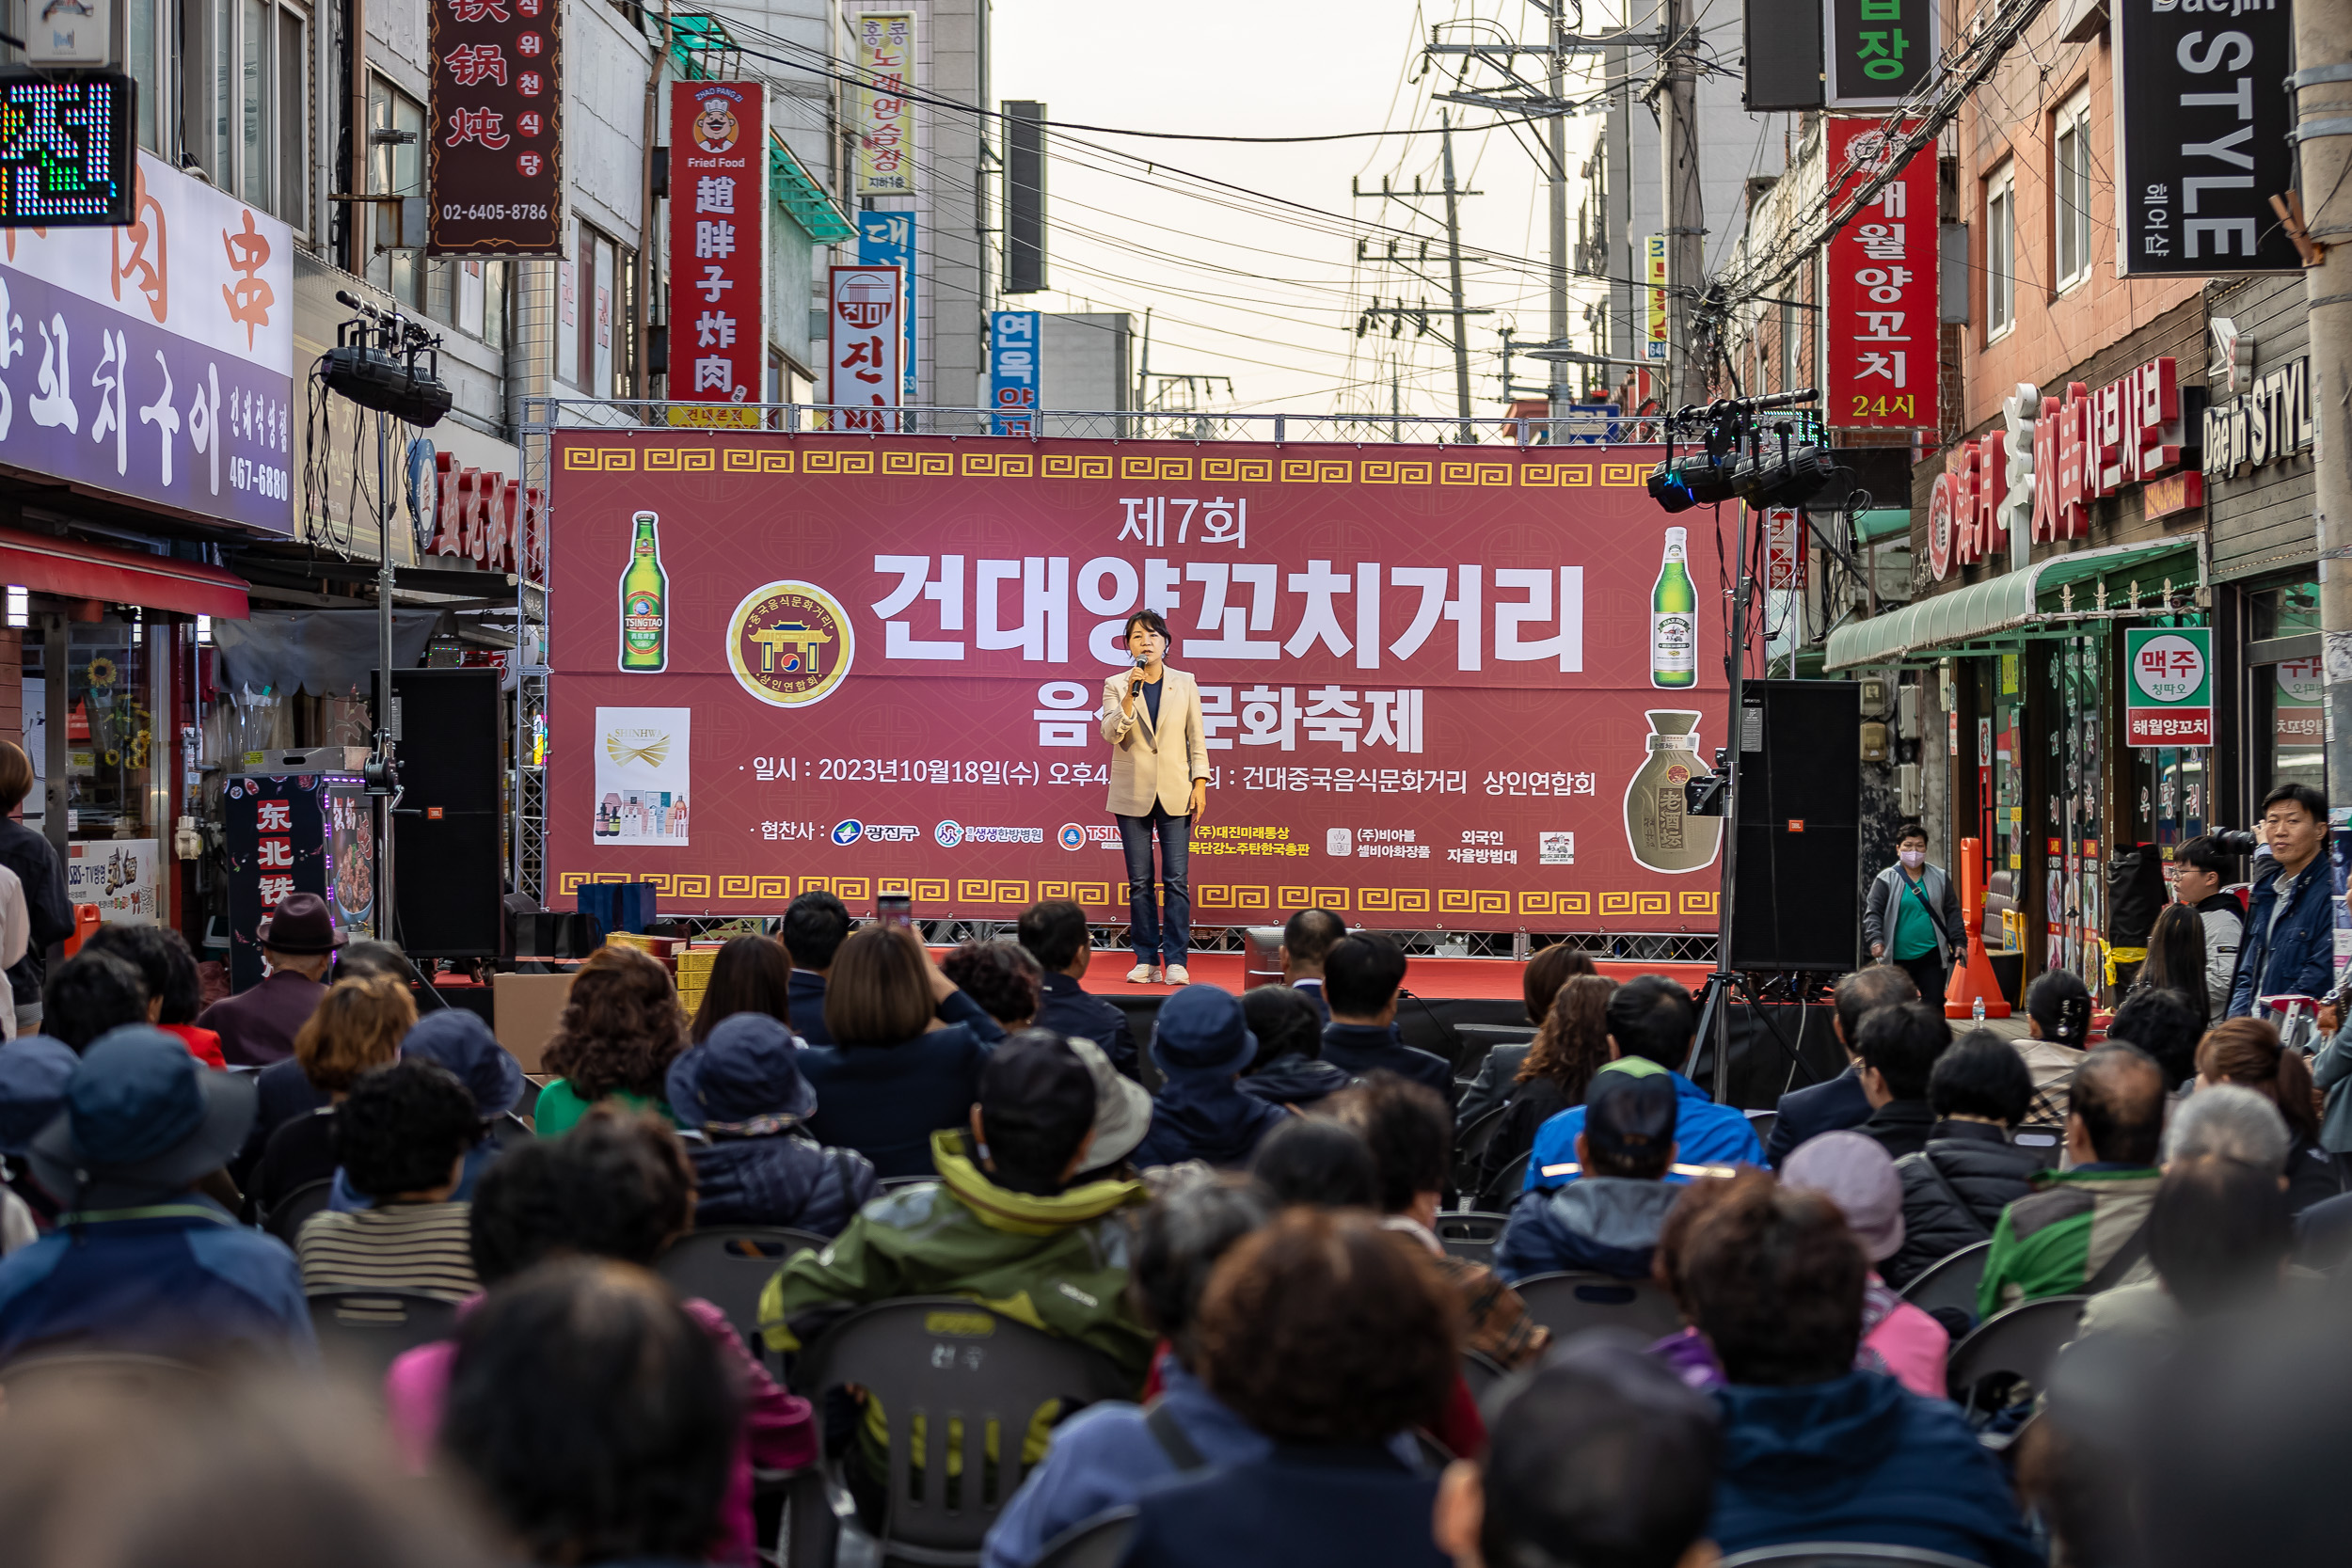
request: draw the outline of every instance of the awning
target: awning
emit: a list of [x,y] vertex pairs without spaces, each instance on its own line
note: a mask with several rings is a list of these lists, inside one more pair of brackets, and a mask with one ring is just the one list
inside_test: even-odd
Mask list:
[[2104,576],[2155,557],[2177,554],[2193,546],[2188,540],[2108,546],[2053,557],[2038,563],[1902,607],[1885,614],[1836,628],[1830,633],[1823,668],[1830,672],[1898,661],[1907,655],[1924,653],[2019,627],[2042,618],[2039,599],[2069,583]]
[[246,581],[224,570],[191,562],[67,539],[0,530],[0,581],[39,593],[228,619],[243,619],[249,614]]

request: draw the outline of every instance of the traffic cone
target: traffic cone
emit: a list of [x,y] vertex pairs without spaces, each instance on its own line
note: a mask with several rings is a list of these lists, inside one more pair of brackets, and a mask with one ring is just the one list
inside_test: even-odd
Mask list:
[[1947,985],[1944,1006],[1947,1019],[1972,1019],[1976,1001],[1982,997],[1986,1019],[2008,1018],[2011,1010],[1994,974],[1982,938],[1982,906],[1983,902],[1981,841],[1971,837],[1961,842],[1963,916],[1969,932],[1965,963],[1956,967]]

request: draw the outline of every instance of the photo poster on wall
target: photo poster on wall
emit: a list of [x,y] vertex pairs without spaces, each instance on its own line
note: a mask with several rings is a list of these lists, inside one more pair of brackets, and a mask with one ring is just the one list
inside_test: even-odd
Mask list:
[[596,712],[594,839],[598,846],[687,847],[691,709],[687,707],[598,707]]

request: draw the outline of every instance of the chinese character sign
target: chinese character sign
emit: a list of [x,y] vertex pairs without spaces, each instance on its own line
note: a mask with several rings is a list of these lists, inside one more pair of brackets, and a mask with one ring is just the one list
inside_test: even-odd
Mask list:
[[1767,508],[1764,513],[1765,566],[1764,586],[1768,592],[1803,592],[1807,582],[1808,552],[1803,513],[1797,508]]
[[1646,319],[1643,356],[1645,360],[1663,362],[1668,358],[1668,316],[1666,295],[1668,270],[1666,235],[1649,235],[1645,241]]
[[2178,467],[2190,454],[2175,359],[2162,356],[2095,389],[2081,383],[2067,383],[2064,397],[2043,396],[2033,434],[2032,538],[2037,542],[2081,538],[2089,532],[2089,501],[2116,495],[2127,485],[2141,484]]
[[[1449,447],[964,439],[878,434],[580,430],[556,434],[552,515],[567,542],[551,564],[552,729],[591,739],[551,754],[548,893],[567,897],[580,877],[662,878],[664,909],[753,913],[823,885],[861,912],[895,880],[927,914],[1007,918],[1038,898],[1073,898],[1105,920],[1123,900],[1102,718],[1105,682],[1126,667],[1125,618],[1149,608],[1170,626],[1169,662],[1199,682],[1215,804],[1194,837],[1193,894],[1200,925],[1266,924],[1316,903],[1366,924],[1707,933],[1714,928],[1719,819],[1687,816],[1683,786],[1724,738],[1722,671],[1702,659],[1677,689],[1658,689],[1654,607],[1661,549],[1679,550],[1643,488],[1653,448]],[[692,770],[691,843],[660,844],[613,794],[609,708],[657,706],[694,714],[658,766]],[[667,591],[663,669],[632,674],[614,666],[627,611],[615,594],[647,515],[658,515]],[[1429,521],[1474,504],[1481,524],[1468,544]],[[1702,647],[1720,628],[1702,595],[1688,638]],[[660,742],[649,720],[628,748]],[[1703,541],[1691,575],[1715,573]]]
[[911,404],[920,402],[917,386],[916,327],[917,310],[916,268],[916,214],[912,212],[868,211],[858,212],[858,263],[870,266],[894,266],[900,269],[904,279],[905,344],[902,380],[904,403]]
[[897,268],[834,265],[830,269],[828,356],[829,377],[828,403],[836,406],[835,428],[856,430],[895,430],[896,417],[861,411],[898,407],[901,380],[899,355],[904,341],[898,314],[903,305],[903,287]]
[[[1826,422],[1834,426],[1934,428],[1938,423],[1939,346],[1937,170],[1932,150],[1915,153],[1831,240],[1825,254],[1828,280]],[[1828,120],[1827,160],[1833,202],[1877,173],[1892,156],[1879,120],[1834,118]]]
[[122,227],[0,230],[0,453],[10,466],[92,488],[279,535],[294,531],[291,443],[294,432],[293,236],[286,224],[142,152],[132,182],[132,220]]
[[759,413],[738,405],[763,402],[769,333],[764,263],[770,172],[764,84],[750,81],[672,83],[669,180],[670,311],[669,422],[675,425],[758,427]]
[[430,69],[428,249],[439,255],[553,255],[563,250],[561,210],[561,0],[428,0]]
[[914,103],[905,95],[914,78],[914,12],[864,12],[848,19],[854,32],[860,84],[856,90],[856,195],[861,196],[904,196],[915,193]]
[[2114,169],[2119,215],[2117,263],[2120,276],[2205,276],[2297,270],[2299,254],[2269,205],[2271,196],[2296,185],[2293,95],[2279,87],[2297,62],[2292,8],[2245,2],[2224,12],[2191,9],[2191,5],[2118,5],[2113,11],[2116,93]]
[[2202,626],[2127,628],[2126,744],[2134,748],[2213,746],[2212,630]]
[[1824,84],[1826,103],[1831,109],[1889,106],[1899,103],[1932,74],[1939,55],[1939,8],[1934,0],[1824,0]]
[[[18,227],[118,226],[129,221],[133,196],[132,78],[116,72],[57,77],[20,75],[0,79],[0,229]],[[88,8],[52,6],[62,24],[45,20],[30,28],[38,40],[55,31],[103,40],[103,24],[90,30]]]
[[992,435],[1035,435],[1035,415],[1040,406],[1040,311],[1001,310],[991,313],[990,360]]

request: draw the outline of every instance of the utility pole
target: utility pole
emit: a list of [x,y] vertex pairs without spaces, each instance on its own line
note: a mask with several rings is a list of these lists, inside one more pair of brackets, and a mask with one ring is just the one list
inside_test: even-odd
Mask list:
[[2313,471],[2326,707],[2325,737],[2326,776],[2331,801],[2352,798],[2352,425],[2345,401],[2352,383],[2352,193],[2345,190],[2347,169],[2352,167],[2352,141],[2340,134],[2344,114],[2352,111],[2352,82],[2324,80],[2330,67],[2341,72],[2352,56],[2352,8],[2343,0],[2294,0],[2297,75],[2308,84],[2293,96],[2298,123],[2316,133],[2297,144],[2304,198],[2319,197],[2304,217],[2309,231],[2326,245],[2319,265],[2306,269],[2310,339],[2309,364],[2311,404],[2315,416]]
[[1663,188],[1662,211],[1667,237],[1667,324],[1669,346],[1668,410],[1704,401],[1708,369],[1692,334],[1692,306],[1705,277],[1703,200],[1699,179],[1695,107],[1695,78],[1689,38],[1688,0],[1661,0],[1661,50],[1655,87],[1658,97]]
[[1472,416],[1457,196],[1449,113],[1440,111],[1443,189],[1448,240],[1449,269],[1454,324],[1454,345],[1460,440],[1467,445],[1476,440],[1475,431],[1470,422]]
[[[1548,92],[1554,107],[1549,122],[1549,217],[1550,255],[1549,345],[1565,350],[1569,341],[1569,262],[1567,234],[1568,206],[1565,97],[1566,56],[1565,7],[1556,6],[1550,10]],[[1557,359],[1550,364],[1547,395],[1548,412],[1553,417],[1546,436],[1549,444],[1559,445],[1565,434],[1558,417],[1570,401],[1567,362]],[[1505,403],[1511,396],[1506,368]]]
[[[1438,335],[1454,355],[1460,441],[1475,442],[1470,385],[1468,318],[1494,313],[1488,309],[1466,307],[1463,269],[1465,259],[1461,247],[1458,206],[1460,199],[1484,193],[1457,185],[1452,148],[1450,118],[1441,110],[1441,182],[1438,190],[1425,190],[1418,174],[1409,190],[1397,188],[1383,175],[1378,190],[1363,191],[1359,180],[1351,179],[1351,196],[1358,199],[1395,200],[1425,217],[1416,203],[1435,196],[1443,198],[1450,307],[1431,308],[1425,301],[1408,306],[1401,294],[1393,305],[1384,305],[1377,293],[1359,316],[1355,330],[1359,339],[1384,319],[1391,325],[1391,337],[1400,336],[1406,322],[1413,324],[1415,337],[1429,335],[1429,317],[1450,318],[1452,333]],[[1357,252],[1359,261],[1384,261],[1434,290],[1438,286],[1412,263],[1428,261],[1429,240],[1420,240],[1418,259],[1402,254],[1396,238],[1388,240],[1384,257],[1375,256],[1367,238],[1359,237]]]

